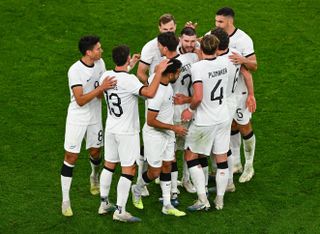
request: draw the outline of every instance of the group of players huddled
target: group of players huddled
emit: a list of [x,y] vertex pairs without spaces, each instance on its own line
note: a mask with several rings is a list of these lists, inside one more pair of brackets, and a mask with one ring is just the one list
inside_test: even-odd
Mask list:
[[[189,211],[210,210],[209,192],[215,192],[214,207],[219,210],[224,208],[224,192],[235,192],[233,173],[242,173],[238,182],[250,181],[254,174],[253,163],[255,147],[255,138],[250,121],[251,115],[256,108],[251,71],[258,69],[252,41],[248,35],[234,26],[234,12],[231,8],[225,7],[217,11],[215,18],[216,27],[200,38],[196,34],[196,24],[188,21],[178,37],[175,35],[176,25],[174,17],[170,14],[163,14],[159,20],[159,35],[144,46],[141,53],[130,56],[130,48],[125,45],[116,46],[112,51],[112,56],[115,66],[113,70],[106,70],[104,62],[101,56],[103,51],[98,36],[83,36],[79,42],[79,49],[82,55],[81,59],[72,65],[68,72],[68,77],[71,99],[68,110],[65,134],[65,156],[61,171],[62,203],[62,215],[73,216],[69,195],[72,179],[72,173],[80,151],[82,140],[86,137],[86,147],[89,151],[92,170],[90,177],[90,190],[93,195],[100,194],[101,200],[98,213],[103,215],[114,211],[112,219],[124,222],[138,222],[142,220],[126,211],[126,204],[131,190],[133,205],[139,209],[143,209],[142,197],[150,195],[146,186],[154,180],[159,182],[162,192],[162,213],[179,217],[187,214],[176,208],[179,204],[179,183],[190,193],[197,193],[197,201],[186,208]],[[113,174],[118,163],[122,166],[121,174],[117,187],[117,200],[114,206],[108,199]],[[143,146],[140,147],[140,131],[138,97],[145,97],[146,121],[142,129]],[[178,182],[177,151],[183,151],[183,178]],[[104,96],[108,110],[104,134],[102,126],[101,97]],[[209,176],[208,157],[212,165],[216,187],[207,189]],[[240,147],[243,138],[245,162],[243,169],[240,158]],[[104,166],[99,177],[101,160],[100,150],[104,144]],[[129,72],[139,60],[137,76]],[[135,184],[131,185],[136,172],[136,165],[138,165],[138,176]]]

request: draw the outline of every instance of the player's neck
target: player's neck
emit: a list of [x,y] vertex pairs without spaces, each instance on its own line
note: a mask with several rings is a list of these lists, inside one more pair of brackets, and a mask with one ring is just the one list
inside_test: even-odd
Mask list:
[[211,60],[213,59],[216,58],[216,54],[212,55],[207,55],[203,53],[202,56],[203,59],[206,60],[204,59]]
[[233,25],[229,26],[231,27],[228,27],[226,31],[229,36],[233,34],[236,29],[237,28]]
[[126,63],[125,65],[121,66],[116,66],[114,70],[120,72],[128,72],[128,64]]
[[168,75],[162,76],[160,80],[160,83],[164,85],[168,85],[169,81],[169,73]]
[[167,58],[170,59],[174,58],[178,56],[178,53],[175,51],[171,52],[169,51],[166,55]]
[[227,53],[228,49],[228,48],[224,50],[217,50],[217,53],[216,51],[217,56],[219,56],[223,54]]
[[94,60],[87,56],[83,56],[81,59],[82,62],[86,65],[90,67],[94,65]]

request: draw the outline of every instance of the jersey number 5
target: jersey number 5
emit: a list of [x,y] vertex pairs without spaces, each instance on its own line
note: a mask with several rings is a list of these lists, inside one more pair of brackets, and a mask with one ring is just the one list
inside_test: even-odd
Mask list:
[[109,96],[107,92],[105,92],[107,98],[106,98],[109,111],[109,113],[112,115],[116,115],[114,116],[119,117],[123,114],[123,110],[121,106],[121,100],[117,94],[113,93],[112,92]]
[[219,79],[211,92],[211,101],[215,101],[217,100],[219,101],[219,105],[223,104],[222,103],[223,97],[223,87],[220,87],[220,92],[219,96],[215,96],[215,92],[216,92],[220,85],[222,80],[220,78],[220,81]]

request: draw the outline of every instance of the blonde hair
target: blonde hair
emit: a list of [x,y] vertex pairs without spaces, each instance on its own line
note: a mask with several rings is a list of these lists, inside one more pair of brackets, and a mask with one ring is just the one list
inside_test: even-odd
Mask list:
[[211,55],[215,54],[216,51],[220,42],[219,40],[216,36],[212,35],[205,35],[202,39],[200,44],[202,52],[207,55]]

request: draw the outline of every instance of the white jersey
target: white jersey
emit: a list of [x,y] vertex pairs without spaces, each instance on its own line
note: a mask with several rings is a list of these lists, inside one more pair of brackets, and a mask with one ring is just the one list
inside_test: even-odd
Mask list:
[[106,76],[114,76],[117,82],[115,87],[104,92],[105,99],[107,103],[108,109],[108,114],[106,122],[106,132],[118,134],[130,134],[139,133],[140,129],[139,119],[138,102],[138,95],[140,95],[140,92],[143,85],[138,79],[135,75],[113,70],[114,71],[106,71],[101,77],[100,83],[102,82]]
[[159,64],[162,59],[162,57],[160,51],[158,47],[158,41],[157,37],[155,38],[143,46],[141,53],[140,62],[150,66],[149,69],[149,76],[153,73],[156,65]]
[[[229,36],[230,41],[229,44],[229,48],[231,48],[235,49],[240,52],[241,56],[248,57],[254,54],[255,54],[254,49],[253,42],[251,38],[244,32],[240,29],[236,28],[234,32]],[[239,94],[243,94],[247,93],[247,89],[244,78],[242,74],[240,74],[240,76],[236,93]]]
[[224,53],[222,54],[218,57],[223,57],[228,60],[228,72],[229,76],[228,79],[228,83],[226,91],[226,96],[227,98],[234,94],[237,87],[238,79],[239,79],[240,69],[241,65],[232,63],[229,57],[232,53],[232,52],[239,53],[237,50],[233,49],[229,49]]
[[197,82],[202,82],[203,86],[203,96],[202,100],[200,104],[197,108],[194,114],[194,124],[198,126],[210,126],[218,124],[226,121],[229,119],[229,115],[228,108],[226,102],[226,91],[228,83],[228,61],[226,58],[218,57],[213,59],[207,59],[194,63],[191,67],[191,71],[193,84]]
[[[198,61],[198,57],[197,54],[193,53],[184,53],[175,58],[178,60],[182,63],[181,71],[179,76],[175,83],[172,86],[175,96],[178,93],[183,94],[187,96],[192,96],[193,91],[192,91],[191,70],[190,72],[191,64],[192,64]],[[174,122],[181,122],[181,115],[184,109],[185,109],[190,105],[188,104],[184,104],[182,105],[174,105]]]
[[[154,97],[147,100],[147,105],[148,111],[153,111],[158,112],[158,114],[156,118],[157,120],[163,123],[169,124],[173,124],[174,107],[173,102],[173,91],[172,87],[170,83],[166,85],[160,83],[156,94]],[[154,134],[168,134],[172,136],[174,136],[174,132],[169,130],[158,129],[150,126],[146,122],[144,126],[144,132],[146,132]]]
[[95,61],[93,66],[88,66],[80,60],[73,64],[70,68],[68,72],[68,78],[70,94],[70,103],[68,109],[67,122],[72,124],[81,125],[97,124],[97,123],[101,122],[101,99],[95,98],[88,103],[80,107],[76,102],[72,89],[77,86],[83,86],[83,94],[87,94],[96,88],[99,84],[99,79],[102,74],[106,71],[105,66],[103,59],[99,60]]

